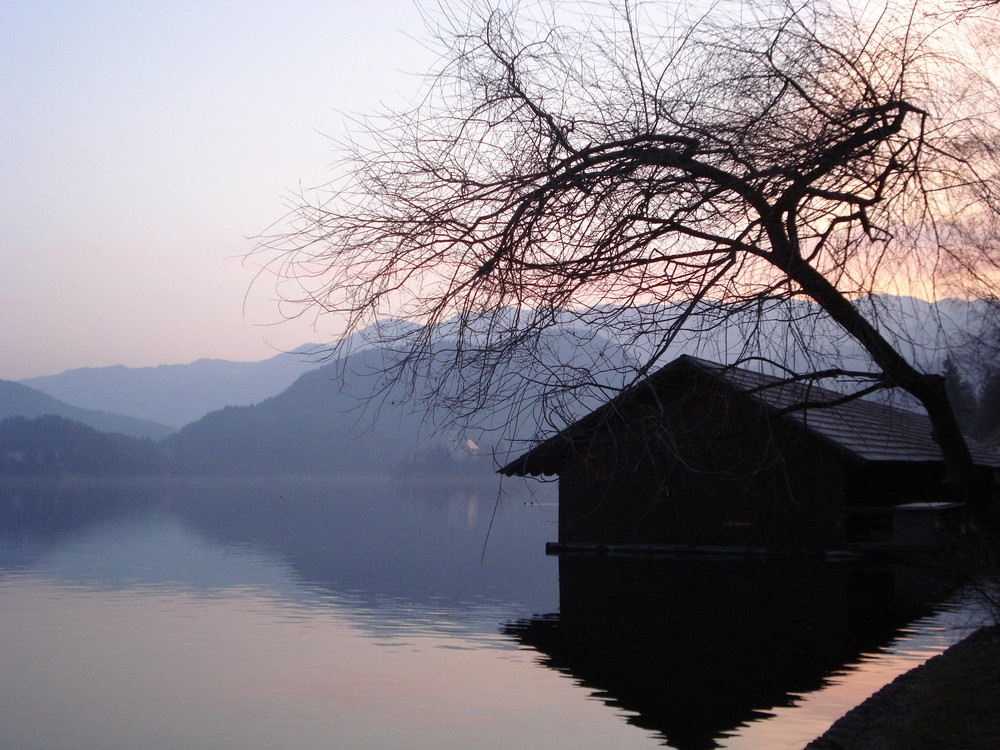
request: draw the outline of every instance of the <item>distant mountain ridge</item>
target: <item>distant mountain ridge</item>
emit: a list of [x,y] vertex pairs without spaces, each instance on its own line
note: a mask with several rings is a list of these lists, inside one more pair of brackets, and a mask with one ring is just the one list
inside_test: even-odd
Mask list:
[[179,428],[213,411],[224,407],[257,403],[284,390],[301,375],[320,364],[308,354],[320,348],[313,346],[305,346],[289,353],[282,353],[260,362],[239,362],[215,359],[201,359],[191,363],[135,368],[120,366],[72,369],[56,375],[29,378],[18,382],[61,400],[81,407],[108,411]]
[[[223,407],[255,405],[291,386],[299,376],[322,365],[330,347],[309,345],[254,363],[203,358],[191,363],[138,368],[119,366],[73,369],[60,374],[25,379],[19,382],[75,406],[129,416],[179,428]],[[661,365],[684,353],[730,364],[743,354],[744,334],[765,343],[759,353],[799,370],[829,368],[866,369],[868,360],[858,344],[845,336],[835,323],[818,314],[813,303],[793,301],[793,314],[809,320],[818,346],[807,351],[785,334],[784,325],[789,309],[778,308],[745,317],[746,323],[719,328],[714,323],[699,333],[697,323],[677,337],[659,361]],[[875,320],[906,357],[928,371],[940,371],[944,356],[956,351],[960,365],[976,360],[975,343],[983,340],[982,323],[987,301],[947,299],[932,303],[914,298],[882,295],[857,301],[868,318]],[[655,320],[677,313],[668,306],[651,305],[633,309],[635,335],[616,340],[613,333],[591,324],[590,332],[627,349],[637,360],[660,347],[661,329]],[[357,353],[371,347],[373,341],[387,333],[391,337],[416,324],[387,320],[354,335],[338,351]],[[965,366],[962,373],[977,387],[983,374]],[[565,327],[581,326],[577,312],[565,315]],[[721,311],[713,309],[703,319],[717,321]],[[441,328],[446,331],[453,324],[447,321]]]
[[31,387],[14,381],[0,380],[0,419],[17,416],[30,418],[53,415],[79,422],[101,432],[118,433],[135,437],[150,438],[158,441],[175,431],[169,426],[155,422],[103,411],[87,409],[69,404]]

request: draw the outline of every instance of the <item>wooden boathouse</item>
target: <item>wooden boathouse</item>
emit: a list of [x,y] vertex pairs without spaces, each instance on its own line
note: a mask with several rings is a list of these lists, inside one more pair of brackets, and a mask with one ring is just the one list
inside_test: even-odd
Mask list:
[[[687,548],[825,551],[872,548],[930,548],[963,523],[962,503],[944,502],[935,494],[946,471],[927,416],[866,399],[843,401],[843,394],[802,381],[793,381],[684,355],[498,470],[506,476],[559,476],[559,548],[628,550]],[[970,447],[984,482],[992,482],[1000,462],[997,449],[970,440]]]

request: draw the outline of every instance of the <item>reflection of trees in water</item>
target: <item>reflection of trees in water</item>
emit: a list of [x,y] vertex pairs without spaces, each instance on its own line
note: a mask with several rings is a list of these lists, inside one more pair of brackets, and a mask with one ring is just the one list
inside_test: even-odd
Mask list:
[[831,672],[890,641],[904,624],[929,611],[928,603],[943,593],[927,570],[897,566],[870,567],[800,560],[726,561],[575,557],[560,558],[560,613],[509,623],[503,630],[542,653],[541,663],[579,680],[609,704],[634,713],[627,721],[660,734],[673,746],[685,750],[717,747],[715,738],[774,707],[792,705],[794,694],[817,690]]
[[7,478],[0,480],[0,528],[2,532],[43,536],[49,534],[84,529],[96,523],[106,522],[151,509],[162,504],[168,496],[169,484],[157,479],[114,479],[74,477],[61,479],[39,478]]

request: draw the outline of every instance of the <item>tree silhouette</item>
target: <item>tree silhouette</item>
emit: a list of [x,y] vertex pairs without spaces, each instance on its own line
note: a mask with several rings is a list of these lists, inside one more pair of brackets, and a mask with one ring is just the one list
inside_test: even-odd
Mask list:
[[[769,357],[755,325],[765,313],[785,310],[788,340],[811,346],[803,331],[817,311],[827,315],[864,348],[872,367],[861,373],[828,367],[795,377],[853,376],[860,396],[884,388],[901,388],[924,405],[955,484],[970,481],[972,462],[940,375],[920,371],[890,342],[885,321],[864,314],[856,299],[879,290],[988,291],[996,270],[996,214],[994,86],[952,43],[959,24],[975,24],[971,14],[944,24],[901,6],[872,11],[780,0],[772,3],[718,4],[690,19],[661,3],[452,5],[428,19],[441,50],[441,64],[428,76],[416,107],[361,120],[334,181],[323,191],[299,197],[290,230],[263,240],[286,299],[342,316],[351,332],[391,315],[404,323],[382,329],[380,344],[399,352],[389,378],[408,377],[434,361],[436,396],[467,413],[497,405],[518,393],[519,357],[538,362],[541,335],[555,326],[606,332],[618,342],[655,342],[618,382],[623,387],[645,376],[680,336],[739,324],[746,356]],[[546,385],[565,392],[600,381],[591,367],[553,372]]]

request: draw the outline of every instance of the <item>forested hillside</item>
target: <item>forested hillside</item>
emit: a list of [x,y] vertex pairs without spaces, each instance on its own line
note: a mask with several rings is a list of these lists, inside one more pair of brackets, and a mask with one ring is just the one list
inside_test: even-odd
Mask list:
[[80,476],[133,476],[162,474],[164,470],[162,455],[156,444],[148,439],[138,439],[120,434],[100,432],[84,424],[54,415],[48,415],[30,419],[18,416],[0,420],[0,476],[47,477],[67,475]]

